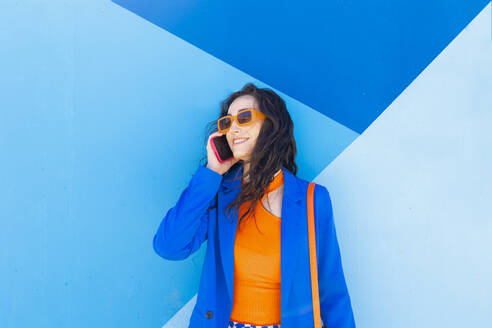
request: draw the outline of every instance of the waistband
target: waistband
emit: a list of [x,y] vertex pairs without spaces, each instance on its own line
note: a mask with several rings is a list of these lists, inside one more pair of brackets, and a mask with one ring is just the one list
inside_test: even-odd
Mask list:
[[228,326],[228,328],[249,328],[247,327],[256,328],[281,328],[281,326],[280,324],[276,325],[257,325],[242,323],[237,322],[230,320]]

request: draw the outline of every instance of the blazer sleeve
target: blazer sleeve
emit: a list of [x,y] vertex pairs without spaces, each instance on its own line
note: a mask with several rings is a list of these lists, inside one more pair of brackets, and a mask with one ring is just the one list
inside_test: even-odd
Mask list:
[[351,328],[355,327],[355,322],[349,294],[344,276],[339,246],[337,238],[333,215],[332,205],[329,193],[326,187],[318,184],[318,202],[316,215],[319,219],[319,238],[318,280],[320,299],[320,310],[323,323],[330,328]]
[[158,229],[153,238],[153,249],[160,256],[169,260],[181,260],[185,259],[199,249],[201,245],[207,238],[209,216],[213,215],[217,210],[206,210],[215,205],[217,194],[221,184],[222,179],[222,175],[204,166],[200,165],[193,175],[189,184],[181,194],[175,206],[169,209],[159,225]]

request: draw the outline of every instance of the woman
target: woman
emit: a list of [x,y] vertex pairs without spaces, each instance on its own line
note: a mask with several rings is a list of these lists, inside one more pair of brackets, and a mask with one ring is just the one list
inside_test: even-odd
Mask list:
[[[218,130],[209,136],[207,142],[207,162],[205,166],[200,165],[175,206],[168,210],[153,239],[154,250],[163,258],[171,260],[182,260],[194,253],[207,239],[207,249],[196,303],[190,319],[190,327],[271,327],[294,328],[314,327],[309,258],[307,218],[307,193],[308,181],[296,177],[297,167],[295,162],[296,146],[293,134],[293,123],[282,99],[270,89],[261,89],[249,83],[222,102],[220,117],[215,124]],[[331,201],[327,188],[317,183],[314,196],[320,306],[322,320],[327,327],[355,327],[351,303],[344,277],[332,213]],[[225,134],[234,157],[220,164],[211,148],[211,137]]]

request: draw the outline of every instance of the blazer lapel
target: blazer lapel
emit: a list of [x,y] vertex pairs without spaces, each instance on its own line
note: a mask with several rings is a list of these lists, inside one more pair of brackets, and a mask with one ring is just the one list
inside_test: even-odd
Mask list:
[[[285,313],[288,296],[291,289],[292,282],[300,247],[305,235],[302,230],[307,226],[302,224],[306,216],[305,202],[301,201],[306,198],[298,181],[296,176],[291,173],[282,165],[284,180],[284,190],[282,198],[281,223],[281,298],[282,313]],[[226,212],[231,217],[226,217],[223,212],[225,207],[235,199],[239,193],[241,186],[241,180],[243,169],[242,165],[225,175],[218,197],[218,233],[220,253],[224,270],[227,290],[232,304],[233,298],[234,254],[234,246],[238,217],[238,213]]]
[[303,205],[302,200],[305,198],[296,176],[289,172],[286,168],[282,166],[284,178],[284,191],[282,199],[281,220],[281,312],[286,315],[287,311],[288,297],[292,289],[291,287],[300,249],[305,236],[303,223],[307,215],[307,210]]
[[[238,196],[241,186],[241,179],[243,167],[241,165],[233,171],[228,173],[224,177],[221,188],[218,195],[218,233],[220,253],[223,266],[227,289],[231,303],[233,302],[233,285],[234,263],[234,251],[235,237],[238,218],[238,213],[233,211],[224,213],[224,208],[232,202]],[[228,217],[225,215],[231,215]]]

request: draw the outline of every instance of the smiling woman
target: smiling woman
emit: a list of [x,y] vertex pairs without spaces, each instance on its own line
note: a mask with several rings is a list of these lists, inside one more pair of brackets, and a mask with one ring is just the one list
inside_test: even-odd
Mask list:
[[[293,135],[293,123],[283,100],[272,89],[260,88],[247,83],[241,90],[234,93],[222,102],[219,118],[211,123],[216,130],[209,135],[207,141],[207,162],[205,166],[200,165],[174,207],[169,210],[154,237],[154,250],[163,257],[174,260],[184,259],[198,250],[201,244],[207,239],[207,250],[196,304],[190,319],[190,327],[275,327],[279,328],[314,327],[314,317],[309,256],[306,201],[308,181],[296,177],[296,145]],[[315,190],[315,224],[319,243],[318,272],[321,319],[332,327],[355,328],[350,299],[344,277],[333,221],[330,197],[326,187],[319,185]],[[219,161],[211,146],[211,138],[224,135],[233,155],[230,159]]]
[[[257,139],[263,124],[263,119],[252,117],[247,126],[237,124],[237,120],[233,120],[232,123],[226,133],[227,140],[236,159],[248,162],[245,165],[246,172],[249,168],[249,160],[253,151]],[[235,99],[230,106],[228,110],[228,115],[236,116],[238,112],[245,107],[252,108],[251,112],[255,111],[254,107],[259,108],[254,97],[250,95],[244,95]]]
[[[230,211],[233,207],[235,212],[239,211],[239,207],[247,202],[249,206],[248,211],[239,219],[240,223],[251,214],[254,218],[254,210],[264,195],[266,188],[283,164],[296,175],[297,167],[295,162],[296,150],[296,144],[293,135],[293,123],[282,98],[277,95],[273,90],[266,88],[257,88],[253,83],[248,83],[239,91],[232,94],[221,103],[221,108],[219,120],[211,122],[218,133],[226,135],[227,142],[233,154],[233,163],[223,163],[227,167],[241,165],[243,168],[242,187],[237,198],[226,208]],[[214,156],[207,156],[207,167],[214,169],[218,172],[224,172],[228,170],[221,167]]]

